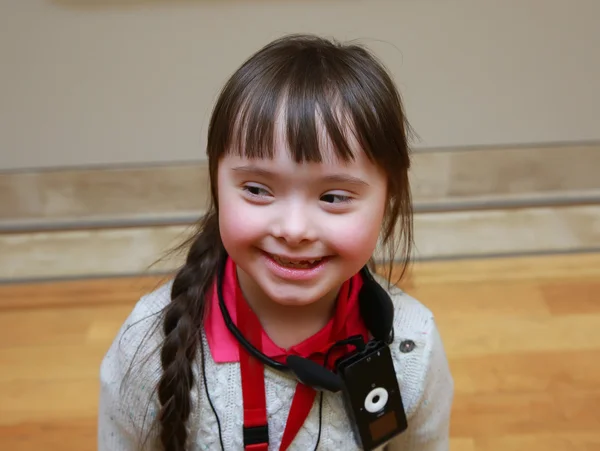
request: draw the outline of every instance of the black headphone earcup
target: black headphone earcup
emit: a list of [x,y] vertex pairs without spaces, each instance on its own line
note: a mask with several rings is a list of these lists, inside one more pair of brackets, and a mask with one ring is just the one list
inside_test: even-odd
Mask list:
[[359,304],[361,316],[367,328],[375,339],[384,342],[388,342],[392,332],[394,312],[394,305],[389,295],[383,287],[369,275],[364,278],[364,282],[359,293]]

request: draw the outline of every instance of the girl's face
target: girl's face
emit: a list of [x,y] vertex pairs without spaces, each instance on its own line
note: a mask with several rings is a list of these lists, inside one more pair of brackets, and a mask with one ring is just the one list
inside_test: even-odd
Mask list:
[[264,297],[281,305],[298,306],[308,305],[325,298],[335,297],[342,283],[354,275],[368,262],[376,246],[384,215],[387,196],[387,181],[385,173],[369,161],[359,147],[354,150],[356,157],[352,162],[340,162],[332,149],[323,149],[323,163],[294,163],[281,134],[275,139],[276,151],[273,159],[249,159],[233,155],[225,157],[220,161],[218,172],[219,223],[223,244],[229,255],[237,264],[243,292]]

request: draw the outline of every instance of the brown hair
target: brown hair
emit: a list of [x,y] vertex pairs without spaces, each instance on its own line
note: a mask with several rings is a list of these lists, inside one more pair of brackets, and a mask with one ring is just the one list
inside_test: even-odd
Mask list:
[[249,157],[273,158],[274,120],[283,105],[287,139],[293,158],[298,162],[320,162],[322,157],[319,147],[319,127],[324,128],[338,156],[345,161],[353,158],[345,131],[350,129],[368,158],[385,170],[388,180],[388,202],[381,241],[388,246],[390,270],[398,244],[402,245],[404,269],[409,261],[412,239],[412,215],[408,172],[410,161],[406,122],[400,96],[384,66],[370,53],[360,46],[340,43],[309,35],[292,35],[274,41],[250,57],[229,79],[221,92],[213,111],[208,132],[207,152],[211,184],[211,203],[194,237],[185,244],[189,249],[186,261],[175,277],[171,293],[171,301],[163,313],[164,340],[161,351],[162,375],[158,384],[160,440],[165,451],[182,451],[186,449],[187,435],[186,423],[191,411],[190,391],[193,384],[192,364],[200,344],[200,333],[205,311],[205,296],[214,277],[219,262],[225,255],[218,224],[217,170],[220,159],[229,153],[241,153]]

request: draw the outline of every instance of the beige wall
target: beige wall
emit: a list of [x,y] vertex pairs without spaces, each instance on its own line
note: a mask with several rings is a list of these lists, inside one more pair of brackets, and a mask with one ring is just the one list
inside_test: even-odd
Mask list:
[[373,47],[393,71],[404,94],[411,121],[421,138],[420,147],[427,147],[600,140],[600,0],[364,0],[190,0],[186,1],[86,0],[0,0],[0,169],[178,161],[202,158],[206,124],[215,95],[227,75],[250,53],[271,39],[288,32],[316,32],[344,39],[357,38]]

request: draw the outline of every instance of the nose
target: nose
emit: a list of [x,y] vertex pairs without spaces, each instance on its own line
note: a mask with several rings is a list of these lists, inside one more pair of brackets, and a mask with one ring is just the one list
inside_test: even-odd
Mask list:
[[317,236],[314,220],[314,215],[311,215],[309,209],[301,202],[290,202],[280,211],[273,227],[272,233],[276,238],[284,240],[289,246],[296,246],[316,240]]

